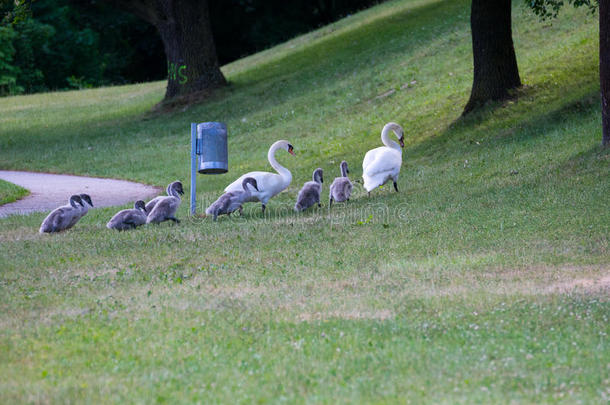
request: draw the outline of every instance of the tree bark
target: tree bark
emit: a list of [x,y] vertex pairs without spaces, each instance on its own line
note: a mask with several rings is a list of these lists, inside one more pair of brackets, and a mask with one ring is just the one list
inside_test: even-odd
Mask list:
[[511,20],[511,0],[472,0],[471,9],[471,24],[474,67],[474,76],[470,99],[464,109],[463,116],[490,100],[502,100],[509,97],[509,91],[521,86],[517,63],[512,39]]
[[610,57],[610,0],[599,0],[599,8],[600,62],[600,79],[601,99],[602,121],[602,145],[606,147],[610,146]]
[[155,26],[159,33],[163,42],[168,65],[168,81],[165,100],[215,88],[225,85],[226,81],[220,69],[212,33],[207,0],[105,0],[117,6],[131,12]]

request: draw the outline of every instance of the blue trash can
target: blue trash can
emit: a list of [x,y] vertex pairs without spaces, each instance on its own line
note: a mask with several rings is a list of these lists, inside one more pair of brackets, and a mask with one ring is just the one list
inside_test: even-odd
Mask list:
[[200,149],[197,153],[199,157],[198,172],[204,174],[220,174],[228,172],[228,157],[227,134],[227,128],[224,123],[216,122],[205,122],[197,125],[197,131],[198,145]]

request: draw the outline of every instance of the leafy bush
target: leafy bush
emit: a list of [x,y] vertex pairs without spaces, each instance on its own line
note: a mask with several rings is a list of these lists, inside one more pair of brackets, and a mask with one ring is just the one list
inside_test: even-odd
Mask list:
[[18,70],[13,63],[15,53],[15,49],[13,45],[13,40],[15,36],[15,32],[9,27],[0,26],[0,96],[4,96],[13,94],[17,94],[23,91],[22,87],[17,86],[17,74]]

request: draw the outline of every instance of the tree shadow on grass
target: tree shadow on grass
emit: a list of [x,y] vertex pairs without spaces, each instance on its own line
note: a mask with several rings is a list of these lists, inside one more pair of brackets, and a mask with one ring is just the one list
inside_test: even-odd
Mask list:
[[[459,13],[467,9],[465,0],[445,4],[439,1],[412,7],[396,14],[385,15],[370,22],[351,27],[339,34],[326,37],[305,48],[247,70],[243,77],[236,80],[228,87],[215,90],[208,99],[196,105],[180,106],[169,114],[156,115],[149,112],[125,116],[88,120],[46,122],[44,126],[30,128],[26,131],[21,128],[5,132],[0,139],[0,147],[5,150],[23,150],[33,147],[46,151],[52,150],[59,142],[64,146],[70,144],[79,148],[88,143],[95,144],[110,141],[124,142],[124,133],[160,132],[162,136],[178,131],[189,131],[184,123],[201,116],[238,116],[246,112],[250,114],[282,104],[308,93],[319,92],[334,85],[336,76],[350,74],[355,70],[372,70],[375,66],[374,60],[381,58],[399,59],[404,57],[405,50],[413,51],[425,47],[431,42],[451,31],[462,29],[467,22]],[[450,18],[453,23],[435,24],[440,18]],[[262,102],[251,103],[249,98],[258,99]],[[164,130],[155,127],[162,126]]]
[[[426,138],[406,151],[407,155],[422,157],[438,154],[455,154],[460,155],[469,150],[475,142],[480,148],[499,149],[508,144],[529,142],[553,132],[565,130],[570,124],[599,114],[599,89],[583,89],[582,83],[577,83],[554,98],[544,100],[542,93],[528,88],[517,102],[499,103],[490,104],[471,115],[457,119],[438,135]],[[562,94],[575,94],[571,98]],[[600,146],[601,144],[601,128],[600,130]]]
[[[468,19],[459,13],[469,11],[466,1],[461,0],[448,3],[438,1],[406,8],[397,13],[384,15],[365,23],[355,23],[338,34],[327,34],[312,44],[278,58],[263,62],[241,74],[235,76],[244,80],[237,80],[237,88],[249,87],[259,82],[272,83],[287,75],[292,77],[297,71],[301,78],[295,82],[303,80],[311,81],[323,73],[344,71],[349,73],[356,67],[369,64],[370,58],[394,54],[402,54],[405,49],[414,50],[426,47],[428,43],[436,40],[451,31],[463,28],[468,25]],[[437,24],[441,19],[445,24]],[[448,24],[448,19],[454,20]]]

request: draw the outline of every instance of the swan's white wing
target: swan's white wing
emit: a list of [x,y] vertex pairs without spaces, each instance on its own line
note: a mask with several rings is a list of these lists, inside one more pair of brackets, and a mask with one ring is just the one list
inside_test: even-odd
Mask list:
[[381,147],[370,152],[376,152],[366,161],[367,165],[365,166],[363,161],[363,172],[364,188],[369,191],[385,183],[390,178],[396,178],[400,170],[402,162],[402,155],[400,151],[385,147]]
[[380,147],[370,150],[366,153],[362,163],[363,171],[365,171],[368,166],[374,161],[379,153],[384,149],[386,149],[386,147]]
[[380,173],[394,172],[400,170],[400,166],[402,162],[401,156],[397,153],[393,151],[389,151],[392,153],[382,153],[378,154],[376,159],[366,168],[366,174],[371,177],[376,175]]
[[402,155],[397,151],[386,147],[382,147],[372,151],[377,152],[373,155],[374,160],[368,160],[366,167],[363,161],[363,171],[367,176],[372,177],[378,174],[386,172],[392,172],[399,171],[402,163]]
[[278,174],[267,172],[250,172],[243,175],[225,188],[225,192],[239,191],[243,191],[243,185],[242,185],[244,178],[249,177],[255,178],[257,182],[258,192],[252,188],[250,188],[250,198],[244,201],[260,201],[264,204],[272,197],[286,188],[290,184],[285,182],[284,178]]

